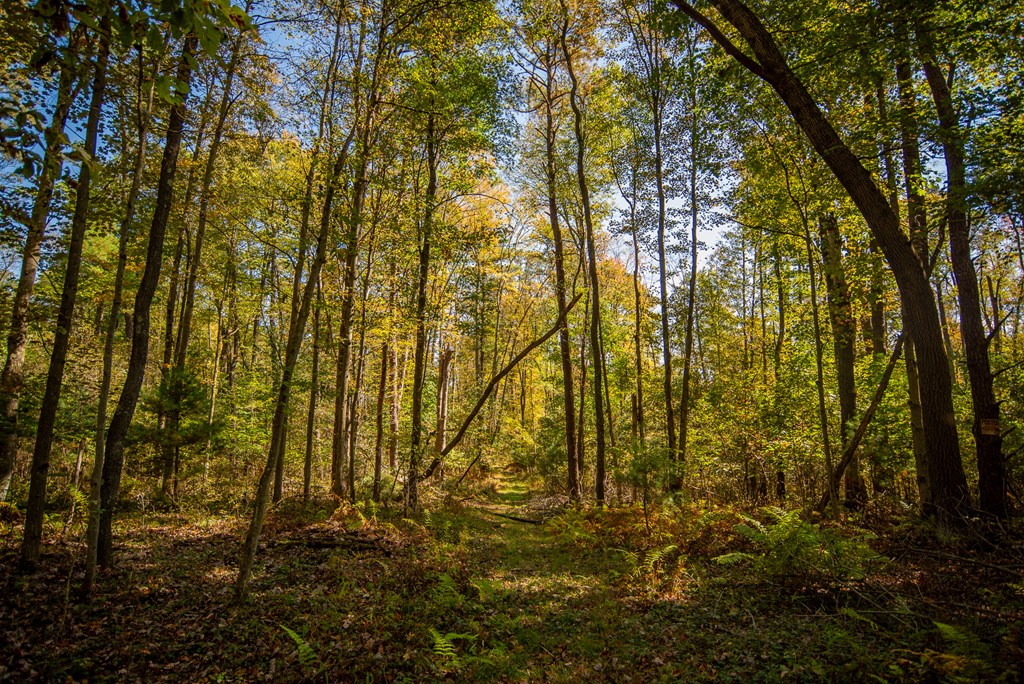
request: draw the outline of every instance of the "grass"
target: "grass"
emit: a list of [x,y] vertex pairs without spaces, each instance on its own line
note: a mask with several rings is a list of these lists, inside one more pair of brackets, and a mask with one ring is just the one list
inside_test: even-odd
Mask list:
[[[326,521],[314,511],[276,510],[271,517],[247,604],[237,608],[230,600],[244,518],[165,515],[123,521],[117,569],[101,578],[101,593],[89,604],[76,603],[69,591],[80,569],[73,562],[82,550],[70,542],[49,545],[41,572],[23,577],[13,572],[13,547],[3,553],[0,677],[18,681],[273,681],[366,682],[476,681],[480,682],[871,681],[1019,681],[1023,659],[1024,594],[1011,574],[977,564],[890,553],[893,560],[861,579],[836,581],[789,565],[769,576],[755,563],[725,566],[713,559],[730,552],[761,553],[735,528],[745,520],[732,510],[655,510],[649,535],[640,510],[565,511],[538,525],[509,520],[494,513],[538,518],[527,483],[499,481],[489,494],[433,510],[412,521],[382,512],[368,519],[356,511]],[[313,548],[302,540],[342,537],[351,529],[371,530],[376,546]],[[878,545],[910,542],[897,530]]]

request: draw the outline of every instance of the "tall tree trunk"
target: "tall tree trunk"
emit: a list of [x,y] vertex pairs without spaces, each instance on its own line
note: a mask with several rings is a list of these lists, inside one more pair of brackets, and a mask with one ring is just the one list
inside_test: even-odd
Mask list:
[[[821,328],[817,292],[817,278],[814,253],[808,218],[801,208],[801,219],[803,224],[810,285],[810,295],[815,344],[815,362],[816,374],[815,383],[817,392],[819,421],[826,469],[826,477],[830,487],[834,470],[825,394],[823,364],[823,332]],[[836,492],[830,490],[831,501],[837,502]],[[833,515],[837,514],[837,508],[833,506]]]
[[[544,64],[546,69],[544,89],[545,117],[545,140],[547,193],[549,221],[552,232],[555,254],[556,296],[559,313],[566,311],[567,299],[564,244],[560,223],[558,219],[555,155],[557,142],[554,119],[555,83],[555,47],[549,44],[545,56],[546,60]],[[567,466],[567,484],[570,500],[576,502],[580,500],[579,446],[576,437],[576,421],[573,368],[571,355],[568,317],[563,317],[559,334],[559,348],[563,385],[563,398],[565,422],[565,439]]]
[[951,520],[961,520],[971,512],[971,498],[962,464],[952,399],[952,389],[935,301],[926,273],[900,229],[899,220],[859,159],[838,135],[803,84],[793,72],[772,36],[757,17],[739,0],[711,0],[724,19],[734,27],[752,51],[752,57],[738,49],[711,20],[683,0],[672,0],[673,4],[703,26],[732,57],[775,89],[812,145],[844,187],[864,217],[892,269],[904,306],[907,327],[915,340],[921,384],[922,404],[927,443],[927,457],[932,487],[930,500],[923,501],[923,511]]
[[[366,106],[361,105],[360,75],[363,56],[363,42],[360,41],[356,59],[357,68],[354,72],[355,101],[352,106],[358,118],[357,126],[359,138],[356,147],[358,155],[352,186],[352,201],[346,223],[344,245],[342,309],[339,327],[339,347],[336,371],[336,398],[332,446],[332,491],[335,496],[344,497],[347,491],[350,501],[355,502],[355,454],[350,445],[355,445],[352,425],[357,423],[356,417],[348,414],[348,388],[351,352],[351,337],[354,313],[355,287],[358,271],[358,254],[361,235],[362,216],[368,185],[367,175],[373,146],[375,121],[378,104],[378,89],[381,82],[388,22],[381,20]],[[347,464],[347,483],[341,478]]]
[[597,251],[591,209],[589,190],[585,167],[586,139],[583,127],[583,114],[579,99],[579,83],[573,64],[572,54],[567,46],[568,18],[565,3],[561,0],[564,17],[560,40],[571,85],[570,92],[570,104],[573,114],[576,149],[576,172],[583,212],[591,304],[590,344],[592,353],[594,377],[595,425],[596,446],[595,459],[595,496],[599,507],[605,504],[605,418],[603,380],[604,372],[600,335],[601,309],[597,262]]
[[398,438],[401,400],[405,384],[406,372],[408,360],[408,349],[404,351],[402,363],[398,363],[397,349],[391,349],[392,383],[392,392],[388,442],[389,468],[394,473],[398,467]]
[[[680,403],[679,458],[684,463],[687,457],[688,429],[690,410],[690,386],[692,365],[698,261],[698,218],[697,171],[698,158],[697,139],[698,135],[696,89],[695,84],[690,91],[691,104],[689,189],[690,211],[690,271],[687,292],[687,316],[684,341],[683,375]],[[682,474],[678,472],[675,476],[674,489],[682,485]]]
[[[108,567],[112,561],[112,521],[120,486],[126,437],[142,387],[148,354],[151,304],[159,281],[165,235],[173,199],[173,185],[185,116],[187,97],[183,96],[181,102],[171,107],[153,217],[149,235],[145,267],[136,296],[133,317],[132,347],[124,385],[107,433],[101,497],[101,513],[98,546],[98,563]],[[185,40],[176,75],[178,82],[188,85],[191,81],[192,67],[198,40],[192,33]]]
[[362,390],[366,354],[365,345],[367,306],[368,293],[373,262],[374,240],[376,233],[376,217],[373,226],[369,229],[371,237],[366,260],[366,269],[362,280],[363,284],[360,299],[360,310],[359,337],[355,386],[351,401],[348,451],[349,455],[349,495],[351,503],[356,504],[355,473],[355,463],[360,417],[359,407]]
[[[202,258],[202,251],[209,214],[213,178],[227,120],[233,101],[231,96],[234,77],[240,60],[244,34],[239,33],[234,42],[225,72],[222,97],[201,181],[198,217],[181,304],[181,312],[174,347],[174,356],[170,390],[175,400],[172,409],[166,419],[168,429],[176,445],[181,416],[177,401],[183,389],[186,359],[191,332],[196,287]],[[164,494],[167,495],[167,465],[165,460]]]
[[640,257],[639,239],[637,229],[637,220],[634,201],[630,206],[631,215],[630,222],[632,236],[634,265],[633,274],[634,306],[634,339],[635,381],[635,393],[632,399],[632,411],[634,438],[636,442],[634,446],[638,454],[643,453],[646,441],[643,383],[642,321],[644,315],[641,296]]
[[[55,183],[61,173],[63,158],[64,132],[69,112],[74,99],[73,86],[76,74],[72,64],[66,60],[61,62],[56,98],[51,121],[44,133],[45,149],[37,187],[27,228],[27,235],[21,257],[21,272],[12,305],[11,322],[7,339],[7,356],[0,381],[0,501],[5,500],[11,482],[18,446],[18,416],[19,402],[24,382],[24,363],[28,337],[30,301],[34,290],[46,224],[49,214]],[[76,51],[84,31],[76,29],[69,39],[69,52]]]
[[303,477],[303,503],[309,503],[312,472],[312,465],[314,448],[316,413],[316,408],[319,391],[320,321],[321,306],[318,300],[314,310],[313,349],[309,402],[307,414],[305,454]]
[[1007,516],[1007,488],[1005,462],[1003,457],[999,404],[994,397],[993,378],[988,354],[989,340],[982,321],[981,300],[977,276],[971,254],[964,155],[964,139],[948,83],[932,56],[924,30],[919,32],[919,39],[923,44],[923,67],[939,117],[941,140],[944,153],[947,182],[946,212],[948,220],[950,257],[957,287],[960,325],[974,412],[973,431],[976,445],[979,480],[979,507],[985,513],[1000,519]]
[[[59,405],[79,283],[83,249],[91,195],[91,162],[83,161],[80,166],[73,218],[71,223],[65,276],[45,389],[41,407],[32,462],[30,487],[21,554],[22,563],[32,567],[39,559],[46,495],[46,488],[55,422]],[[109,21],[105,16],[101,21],[94,70],[91,98],[86,126],[84,151],[89,161],[95,157],[99,128],[105,93],[109,52],[109,42],[104,34],[109,28]]]
[[[853,314],[850,294],[842,261],[842,245],[836,218],[832,213],[820,217],[819,224],[830,317],[832,325],[834,348],[839,394],[841,426],[841,441],[844,446],[848,444],[854,428],[852,424],[856,411],[855,358],[856,324]],[[859,452],[855,450],[845,471],[845,503],[849,508],[860,509],[866,503],[867,493],[860,465]]]
[[376,428],[373,488],[372,498],[375,503],[379,503],[381,495],[381,482],[383,461],[384,433],[384,406],[387,390],[390,355],[389,343],[385,341],[382,346],[381,357],[381,371],[376,406]]
[[406,508],[415,512],[418,508],[418,483],[423,424],[422,415],[422,404],[425,375],[427,285],[429,278],[430,259],[437,188],[438,146],[435,127],[435,114],[432,107],[427,117],[426,142],[428,181],[424,198],[424,214],[419,241],[419,257],[417,281],[415,318],[416,326],[414,356],[413,396],[412,400],[410,457],[406,487]]
[[[916,99],[904,25],[897,25],[897,56],[896,71],[900,116],[900,140],[907,200],[907,218],[911,244],[923,268],[928,268],[929,247],[928,242],[928,230],[916,109]],[[916,477],[923,511],[926,502],[932,499],[920,382],[916,351],[912,332],[908,331],[905,337],[905,364],[908,382],[908,400],[911,423],[912,448],[914,453]],[[906,320],[905,308],[901,306],[901,312]],[[938,300],[941,320],[941,299]]]
[[125,208],[120,227],[118,243],[118,257],[115,275],[110,315],[105,336],[102,365],[102,377],[98,401],[95,436],[95,456],[90,482],[89,509],[86,538],[87,551],[84,577],[81,591],[84,596],[89,596],[93,589],[97,565],[97,557],[107,422],[106,417],[112,379],[114,344],[120,316],[124,278],[127,261],[127,248],[145,167],[147,143],[155,92],[155,81],[151,79],[144,105],[142,94],[143,73],[140,60],[139,89],[139,99],[137,106],[138,143],[131,185],[125,200]]
[[444,450],[447,443],[448,398],[449,392],[451,362],[455,351],[447,346],[440,352],[437,388],[436,423],[435,440],[435,449],[439,454]]
[[[175,328],[183,259],[188,262],[187,252],[191,252],[191,238],[189,234],[188,225],[195,192],[196,172],[198,167],[214,92],[209,86],[199,111],[199,119],[196,130],[194,147],[184,192],[180,219],[178,223],[176,245],[169,278],[167,302],[165,310],[162,360],[160,366],[162,391],[173,402],[180,386],[180,378],[174,369],[174,352]],[[170,425],[171,416],[163,409],[162,402],[157,414],[157,430],[164,436],[161,448],[162,463],[161,497],[167,500],[173,499],[174,465],[177,448],[174,439],[176,435],[176,425]]]

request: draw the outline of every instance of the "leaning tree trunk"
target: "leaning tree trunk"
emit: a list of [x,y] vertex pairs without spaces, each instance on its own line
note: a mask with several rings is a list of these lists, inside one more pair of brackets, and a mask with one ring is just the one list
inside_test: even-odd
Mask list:
[[118,242],[118,255],[110,313],[105,336],[102,365],[102,376],[98,402],[94,440],[95,457],[90,482],[89,505],[86,539],[87,550],[84,577],[81,590],[84,596],[89,596],[93,589],[96,571],[102,485],[105,456],[106,420],[113,370],[114,343],[119,322],[125,271],[127,262],[127,247],[145,167],[147,142],[155,93],[155,81],[151,81],[144,107],[140,96],[138,116],[138,144],[131,185],[125,200],[125,210],[121,221]]
[[[313,259],[299,299],[293,299],[281,379],[278,389],[267,459],[257,487],[252,520],[242,550],[239,573],[235,587],[235,598],[240,602],[245,599],[259,540],[269,503],[272,482],[276,465],[282,456],[294,371],[298,358],[313,297],[319,283],[322,266],[326,260],[328,239],[330,232],[334,196],[347,159],[347,152],[353,137],[351,133],[344,143],[330,172],[325,193],[321,220]],[[304,251],[307,245],[303,244],[299,247]]]
[[[39,557],[45,506],[47,478],[54,432],[77,297],[91,193],[91,170],[89,162],[85,161],[80,165],[74,212],[71,225],[65,276],[45,389],[38,424],[32,463],[30,487],[21,554],[22,563],[30,566],[36,563]],[[100,121],[105,94],[109,49],[109,40],[101,32],[95,62],[91,99],[86,126],[85,143],[83,149],[89,160],[95,157]],[[101,31],[109,30],[109,21],[105,17],[101,22]]]
[[[150,311],[161,269],[164,240],[173,198],[173,185],[185,116],[187,96],[183,96],[180,102],[171,108],[168,125],[144,270],[136,296],[133,317],[132,347],[125,382],[107,434],[103,475],[104,486],[101,492],[101,513],[98,546],[98,563],[108,567],[112,560],[112,520],[118,494],[124,459],[126,437],[142,387],[149,347]],[[198,40],[191,33],[185,40],[176,75],[178,81],[186,85],[190,83]]]
[[935,300],[926,273],[901,230],[898,218],[858,157],[838,135],[802,82],[794,73],[770,33],[741,0],[711,0],[719,12],[739,33],[753,53],[752,57],[738,49],[712,21],[683,0],[671,0],[674,4],[705,28],[716,42],[747,69],[771,85],[784,102],[814,148],[823,159],[860,211],[886,257],[898,286],[906,315],[906,324],[915,341],[921,385],[923,415],[927,442],[927,457],[932,487],[931,500],[922,501],[925,514],[936,514],[948,520],[962,520],[971,512],[971,498],[962,464],[952,399],[952,388]]

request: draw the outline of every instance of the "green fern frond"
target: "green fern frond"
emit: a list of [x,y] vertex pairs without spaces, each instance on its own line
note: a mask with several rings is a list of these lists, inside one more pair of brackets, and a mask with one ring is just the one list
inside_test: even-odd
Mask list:
[[648,573],[653,572],[655,566],[678,548],[676,545],[669,545],[659,549],[648,551],[645,557],[645,561],[643,566],[643,570]]
[[465,600],[452,577],[446,573],[444,573],[438,577],[438,583],[433,592],[433,598],[436,603],[446,608],[456,608],[462,605]]
[[479,599],[482,603],[490,601],[494,598],[496,591],[495,584],[490,580],[486,578],[479,578],[471,580],[471,583],[477,590],[479,594]]
[[319,662],[319,658],[312,646],[299,634],[284,625],[279,625],[291,638],[297,645],[299,662],[305,668],[311,668],[316,667]]

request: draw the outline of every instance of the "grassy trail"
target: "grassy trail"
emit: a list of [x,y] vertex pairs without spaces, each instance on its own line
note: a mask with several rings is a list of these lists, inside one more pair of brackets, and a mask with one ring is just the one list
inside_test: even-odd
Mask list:
[[[578,511],[559,509],[531,492],[540,490],[510,476],[498,476],[496,485],[460,502],[434,506],[412,521],[394,512],[347,509],[335,512],[285,505],[271,512],[247,604],[237,607],[230,598],[245,515],[152,514],[125,518],[118,534],[117,567],[101,577],[100,591],[88,605],[73,600],[81,548],[73,536],[47,546],[41,571],[26,577],[15,572],[15,546],[0,548],[0,681],[262,682],[639,682],[934,681],[1019,680],[1024,618],[1010,575],[976,564],[961,564],[952,571],[935,561],[899,558],[859,581],[822,581],[807,574],[762,575],[756,563],[724,566],[713,559],[748,547],[736,533],[737,511],[684,508],[652,513],[650,530],[639,508]],[[1000,613],[973,611],[980,605],[1003,605]],[[17,538],[11,529],[1,539]]]

